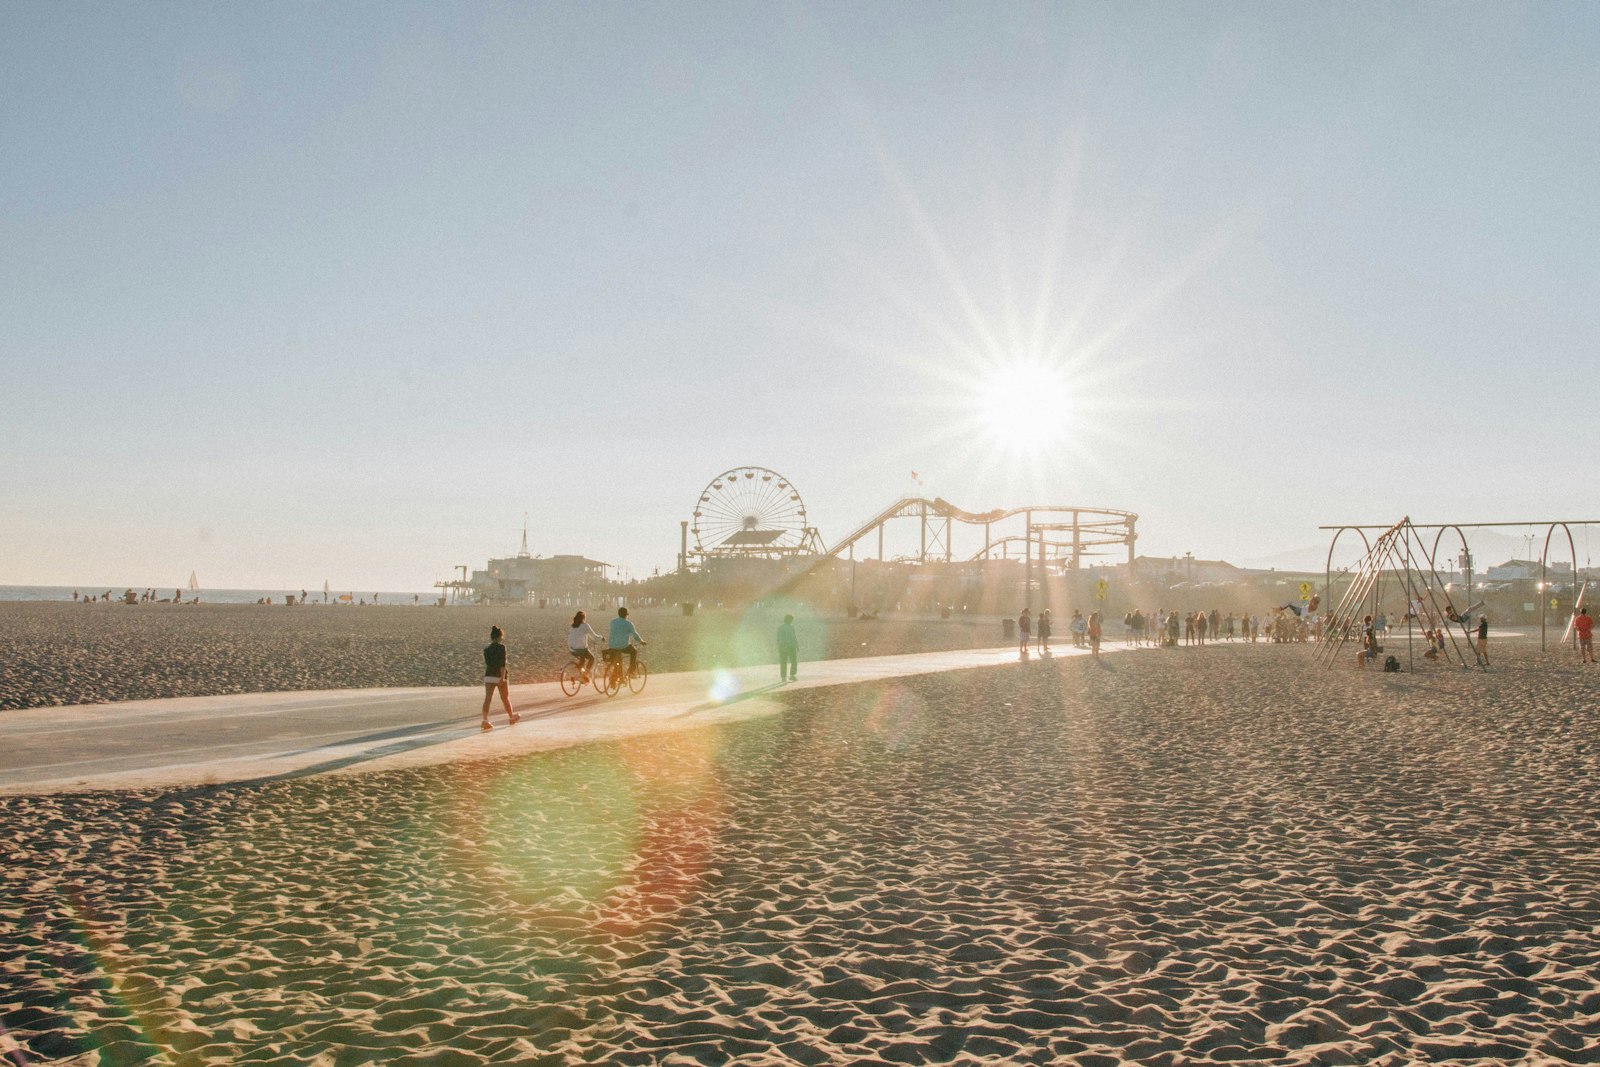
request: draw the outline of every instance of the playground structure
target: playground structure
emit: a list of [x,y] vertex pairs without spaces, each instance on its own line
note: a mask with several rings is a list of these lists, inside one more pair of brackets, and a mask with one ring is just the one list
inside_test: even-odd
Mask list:
[[[1325,564],[1324,600],[1331,599],[1334,578],[1332,562],[1335,549],[1344,532],[1353,531],[1362,539],[1367,554],[1357,566],[1351,586],[1345,596],[1362,584],[1362,575],[1373,556],[1385,555],[1394,560],[1396,544],[1408,552],[1415,548],[1415,554],[1401,557],[1415,563],[1426,562],[1428,570],[1436,579],[1439,544],[1446,531],[1454,530],[1461,546],[1460,562],[1465,584],[1463,603],[1473,604],[1473,561],[1465,530],[1495,528],[1546,528],[1539,563],[1538,597],[1541,651],[1547,650],[1547,598],[1543,595],[1548,585],[1551,543],[1557,527],[1563,531],[1568,543],[1576,595],[1572,611],[1574,615],[1582,605],[1583,592],[1577,588],[1579,567],[1572,527],[1600,526],[1600,520],[1538,520],[1534,521],[1421,524],[1412,523],[1408,516],[1396,525],[1352,524],[1326,525],[1318,528],[1333,531]],[[1375,578],[1364,587],[1372,605],[1378,605],[1382,583]],[[1423,548],[1424,531],[1433,531],[1431,546]],[[1366,533],[1373,530],[1380,531],[1376,544]]]
[[[1420,622],[1426,629],[1444,634],[1448,641],[1447,657],[1465,668],[1469,666],[1462,648],[1469,650],[1480,669],[1486,666],[1472,642],[1466,617],[1455,609],[1445,583],[1435,568],[1433,551],[1423,544],[1424,537],[1406,517],[1380,533],[1375,542],[1365,539],[1369,549],[1354,569],[1353,580],[1325,620],[1325,640],[1316,646],[1316,658],[1326,666],[1333,666],[1352,639],[1361,639],[1365,618],[1380,612],[1385,582],[1397,583],[1404,596],[1408,669],[1414,668],[1413,626]],[[1462,641],[1456,639],[1455,626],[1463,627]],[[1331,593],[1331,581],[1324,594]]]

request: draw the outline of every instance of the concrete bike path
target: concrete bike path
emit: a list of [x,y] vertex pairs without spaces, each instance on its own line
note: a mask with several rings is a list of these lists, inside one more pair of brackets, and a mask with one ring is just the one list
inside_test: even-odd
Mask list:
[[[643,693],[605,697],[589,687],[568,698],[554,682],[512,686],[511,695],[522,722],[509,728],[496,696],[492,732],[479,729],[482,686],[305,691],[176,698],[0,712],[0,794],[180,787],[426,765],[514,755],[755,717],[781,710],[778,693],[1018,662],[1017,649],[1008,647],[805,662],[798,681],[778,686],[775,666],[651,675]],[[1062,657],[1086,653],[1069,647],[1057,651]]]

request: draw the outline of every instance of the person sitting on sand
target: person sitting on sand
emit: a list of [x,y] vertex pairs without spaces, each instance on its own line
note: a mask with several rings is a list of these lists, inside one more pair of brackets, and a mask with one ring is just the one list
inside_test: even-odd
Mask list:
[[598,641],[599,636],[586,621],[586,613],[579,609],[573,618],[568,635],[568,645],[570,654],[577,660],[586,681],[592,671],[595,659],[588,647],[591,640]]
[[489,715],[493,694],[498,690],[508,718],[508,725],[515,725],[520,719],[513,710],[509,696],[507,651],[503,641],[503,630],[495,624],[490,631],[490,644],[483,649],[485,667],[484,676],[485,694],[482,707],[481,730],[492,730]]

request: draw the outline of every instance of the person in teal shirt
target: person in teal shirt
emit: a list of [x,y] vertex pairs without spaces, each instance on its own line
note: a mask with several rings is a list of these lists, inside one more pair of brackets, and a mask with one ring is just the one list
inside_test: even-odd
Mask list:
[[640,646],[647,644],[634,625],[628,618],[628,609],[622,606],[609,625],[607,659],[615,659],[625,650],[629,658],[629,675],[635,674],[637,665],[637,649],[632,642],[636,640]]
[[778,627],[776,636],[780,668],[780,682],[795,681],[798,656],[798,641],[794,626],[794,615],[786,615],[782,624]]

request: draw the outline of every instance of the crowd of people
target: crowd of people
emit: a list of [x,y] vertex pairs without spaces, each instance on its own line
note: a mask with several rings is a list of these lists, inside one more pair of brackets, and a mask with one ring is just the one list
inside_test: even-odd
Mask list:
[[[1215,609],[1187,612],[1159,608],[1151,613],[1137,608],[1123,615],[1123,643],[1129,647],[1163,647],[1200,646],[1216,642],[1302,643],[1324,639],[1324,619],[1306,606],[1286,605],[1264,615],[1228,612],[1224,614]],[[1043,608],[1036,616],[1028,609],[1022,611],[1016,621],[1022,651],[1036,645],[1039,655],[1049,655],[1053,631],[1052,610]],[[1084,613],[1074,609],[1067,627],[1073,647],[1085,648],[1097,656],[1105,633],[1102,612]]]

